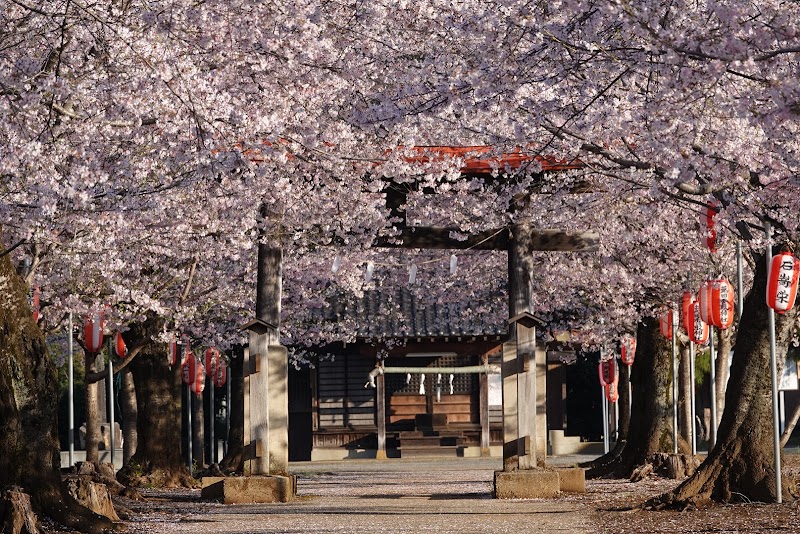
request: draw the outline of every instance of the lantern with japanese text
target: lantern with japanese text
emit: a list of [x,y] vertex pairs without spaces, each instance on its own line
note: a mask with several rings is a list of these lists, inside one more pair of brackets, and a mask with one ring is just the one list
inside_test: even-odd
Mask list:
[[660,327],[660,331],[663,336],[671,339],[673,334],[673,325],[677,322],[676,317],[677,313],[669,307],[663,307],[659,315]]
[[184,355],[183,361],[181,365],[181,379],[184,384],[191,385],[195,381],[197,374],[197,361],[193,354],[190,352]]
[[205,350],[205,369],[208,375],[213,378],[213,377],[221,359],[220,353],[218,349],[212,347]]
[[617,402],[619,395],[618,386],[618,382],[615,381],[610,384],[604,385],[604,391],[607,399],[611,402]]
[[698,344],[704,344],[708,342],[709,334],[709,328],[707,323],[703,321],[700,315],[700,302],[695,300],[689,311],[689,315],[686,327],[688,336],[691,341]]
[[612,358],[605,360],[601,360],[598,366],[598,370],[600,382],[603,385],[607,385],[617,380],[618,380],[618,372],[616,366],[616,359],[612,357]]
[[788,252],[782,252],[772,257],[768,274],[767,293],[766,297],[768,306],[781,315],[792,308],[796,299],[798,283],[798,277],[800,274],[800,260]]
[[190,385],[191,391],[197,395],[201,395],[205,388],[205,379],[206,375],[205,368],[204,364],[193,356],[192,359],[195,359],[195,377],[193,381]]
[[122,334],[120,332],[116,332],[115,336],[114,345],[114,351],[117,357],[123,359],[127,354],[128,350],[123,338]]
[[228,368],[226,363],[224,359],[220,358],[219,362],[215,371],[212,377],[213,383],[215,387],[222,387],[225,385],[227,378],[227,372]]
[[734,317],[734,290],[732,284],[724,278],[706,281],[700,288],[699,297],[701,317],[706,323],[722,329],[726,329],[732,324]]
[[97,354],[102,346],[103,342],[103,321],[101,315],[94,315],[94,316],[87,318],[84,324],[84,341],[86,349],[89,353]]
[[178,361],[178,345],[177,340],[174,334],[173,333],[168,344],[168,365],[172,366],[176,365]]
[[620,346],[621,361],[626,365],[630,367],[634,361],[636,349],[636,338],[628,335],[623,337],[621,341]]

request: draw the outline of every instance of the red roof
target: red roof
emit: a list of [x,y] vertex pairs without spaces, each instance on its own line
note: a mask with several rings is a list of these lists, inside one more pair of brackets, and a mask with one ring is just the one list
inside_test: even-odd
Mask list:
[[425,162],[442,160],[446,157],[455,158],[463,158],[465,162],[461,170],[463,174],[474,175],[489,174],[496,169],[504,170],[504,168],[519,169],[532,162],[540,163],[543,171],[558,171],[581,168],[583,164],[576,160],[570,161],[558,159],[552,156],[542,156],[525,153],[518,149],[513,152],[494,155],[494,149],[490,146],[417,146],[410,149],[417,152],[420,156],[410,156],[405,159],[410,162]]

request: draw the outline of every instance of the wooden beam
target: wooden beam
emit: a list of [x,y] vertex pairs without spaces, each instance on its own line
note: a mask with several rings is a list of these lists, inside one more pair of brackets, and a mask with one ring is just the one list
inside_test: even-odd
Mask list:
[[[451,235],[463,233],[458,229],[450,228],[416,227],[400,227],[400,236],[384,237],[378,238],[375,243],[376,247],[393,248],[444,249],[461,250],[467,249],[482,250],[507,250],[509,245],[510,237],[508,229],[491,229],[471,235],[463,240],[454,239]],[[554,229],[532,230],[529,241],[530,251],[576,251],[585,252],[596,251],[599,246],[599,235],[595,232],[580,232],[572,233]]]

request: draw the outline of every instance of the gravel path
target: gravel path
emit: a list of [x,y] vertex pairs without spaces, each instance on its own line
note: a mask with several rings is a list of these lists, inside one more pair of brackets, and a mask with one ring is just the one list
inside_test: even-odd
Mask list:
[[298,499],[288,504],[227,505],[200,499],[199,490],[162,491],[152,490],[145,493],[148,498],[145,503],[131,503],[131,508],[137,512],[135,520],[126,522],[131,533],[330,533],[334,532],[361,533],[477,533],[540,532],[567,533],[596,532],[582,503],[568,499],[499,501],[491,498],[493,474],[500,462],[496,459],[455,459],[427,461],[354,461],[292,464],[292,470],[298,477]]

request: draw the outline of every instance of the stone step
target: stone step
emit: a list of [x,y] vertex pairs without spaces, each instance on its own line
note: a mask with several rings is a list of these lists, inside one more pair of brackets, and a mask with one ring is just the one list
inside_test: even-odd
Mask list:
[[443,437],[429,436],[424,437],[404,437],[399,440],[401,448],[408,447],[431,448],[435,448],[443,446],[460,446],[464,445],[465,440],[463,436],[447,436]]
[[397,448],[400,450],[402,458],[444,457],[458,457],[463,455],[463,449],[458,446],[443,446],[431,448],[429,447],[420,448],[414,447],[401,447],[403,446]]

